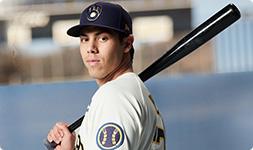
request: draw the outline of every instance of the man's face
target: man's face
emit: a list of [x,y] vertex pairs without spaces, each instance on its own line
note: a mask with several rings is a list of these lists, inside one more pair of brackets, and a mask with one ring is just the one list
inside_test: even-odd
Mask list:
[[119,40],[119,35],[114,32],[110,32],[101,28],[89,27],[84,29],[80,37],[80,50],[83,62],[87,68],[90,75],[92,77],[99,80],[104,78],[110,73],[114,71],[120,64],[125,50],[124,45]]

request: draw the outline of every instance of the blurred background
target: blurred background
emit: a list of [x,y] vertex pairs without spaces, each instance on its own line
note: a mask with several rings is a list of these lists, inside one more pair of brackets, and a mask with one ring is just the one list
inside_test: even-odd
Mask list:
[[[112,2],[117,2],[123,5],[130,13],[133,19],[136,52],[134,66],[136,73],[141,71],[169,49],[180,39],[198,25],[202,23],[209,17],[227,4],[233,2],[238,6],[242,14],[242,18],[232,26],[190,55],[170,68],[160,73],[159,75],[170,75],[193,74],[198,73],[205,74],[221,72],[231,72],[252,71],[253,67],[252,36],[253,36],[252,21],[252,1],[248,0],[241,1],[237,0],[232,1],[222,0],[207,1],[195,0],[124,0],[119,1],[115,0]],[[5,85],[8,84],[18,84],[40,82],[47,82],[81,80],[90,80],[82,63],[79,53],[79,39],[70,37],[66,35],[66,31],[69,27],[78,23],[80,13],[91,1],[73,0],[0,0],[0,83]]]
[[[168,50],[179,40],[196,27],[205,21],[212,15],[228,4],[233,3],[238,7],[242,15],[241,19],[183,59],[156,75],[154,79],[146,82],[164,118],[166,127],[167,145],[168,149],[179,150],[185,149],[194,150],[222,150],[226,149],[233,150],[250,150],[253,146],[253,120],[252,116],[253,94],[253,0],[247,0],[110,0],[122,5],[129,12],[133,19],[133,30],[135,38],[134,45],[135,49],[134,68],[135,72],[140,72]],[[84,113],[92,95],[97,88],[95,82],[90,79],[80,57],[79,50],[79,39],[67,36],[66,32],[68,28],[79,23],[79,15],[85,7],[95,1],[89,0],[0,0],[0,150],[31,149],[44,149],[42,141],[53,124],[57,121],[61,120],[71,123]]]

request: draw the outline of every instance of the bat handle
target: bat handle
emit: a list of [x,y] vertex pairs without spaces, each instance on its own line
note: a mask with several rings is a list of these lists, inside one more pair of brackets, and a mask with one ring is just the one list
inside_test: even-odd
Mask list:
[[44,139],[44,143],[45,147],[49,150],[54,150],[55,148],[58,144],[57,145],[54,141],[50,142],[46,139]]
[[[81,117],[69,126],[68,127],[68,128],[71,133],[77,129],[79,127],[80,127],[81,124],[83,120],[84,116],[84,115]],[[54,141],[50,142],[46,139],[44,139],[44,144],[48,150],[54,150],[54,149],[58,144],[57,145]]]

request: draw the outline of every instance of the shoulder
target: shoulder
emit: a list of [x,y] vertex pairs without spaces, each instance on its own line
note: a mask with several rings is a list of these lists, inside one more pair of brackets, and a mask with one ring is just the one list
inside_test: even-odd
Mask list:
[[126,73],[120,76],[116,79],[105,84],[99,88],[95,95],[95,97],[103,95],[103,96],[107,96],[112,97],[122,95],[134,95],[136,96],[142,93],[142,89],[145,88],[145,87],[143,83],[138,76],[134,73]]
[[142,81],[140,79],[137,74],[131,72],[123,74],[116,79],[111,81],[104,85],[107,86],[116,86],[118,88],[122,88],[126,89],[127,87],[127,89],[132,88],[139,86],[139,85]]
[[148,92],[145,88],[144,84],[143,83],[137,75],[133,73],[126,73],[118,78],[105,84],[99,88],[93,97],[92,102],[97,106],[101,106],[104,108],[109,108],[117,106],[119,108],[126,109],[130,107],[144,107],[145,103],[144,97]]

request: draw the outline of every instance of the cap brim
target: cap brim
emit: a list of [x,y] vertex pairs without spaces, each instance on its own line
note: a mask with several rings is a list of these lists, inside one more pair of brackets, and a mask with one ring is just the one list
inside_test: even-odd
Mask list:
[[81,32],[82,27],[79,25],[75,25],[77,26],[74,26],[67,30],[67,34],[70,36],[77,37],[79,37]]
[[123,30],[121,30],[114,28],[104,25],[102,25],[94,24],[96,25],[92,24],[87,24],[85,25],[78,25],[74,26],[67,30],[67,33],[69,36],[78,37],[81,35],[81,30],[85,28],[85,27],[92,26],[104,28],[113,30],[124,34],[130,34],[125,32],[127,31]]

